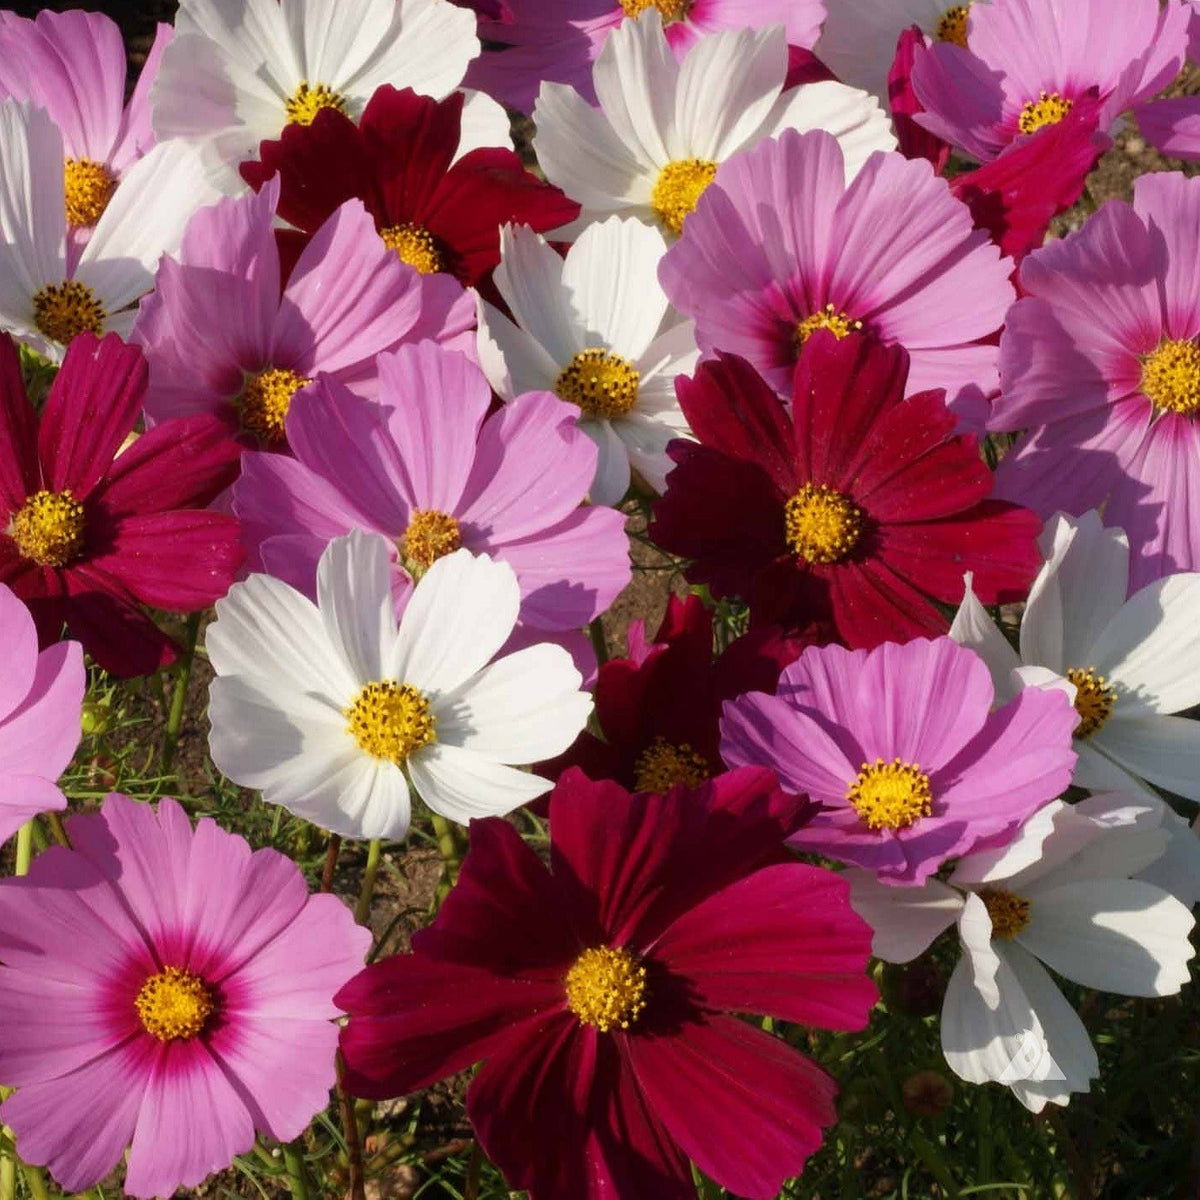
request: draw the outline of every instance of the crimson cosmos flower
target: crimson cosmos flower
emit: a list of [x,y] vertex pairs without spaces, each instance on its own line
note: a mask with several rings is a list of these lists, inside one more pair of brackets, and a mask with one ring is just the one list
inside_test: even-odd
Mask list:
[[333,108],[322,109],[310,125],[287,125],[279,140],[261,142],[260,161],[243,162],[240,173],[257,191],[278,172],[281,184],[278,214],[309,236],[345,201],[358,197],[373,217],[382,241],[421,273],[448,272],[470,287],[487,278],[500,260],[500,227],[507,223],[525,224],[542,233],[575,220],[580,206],[526,170],[517,154],[506,148],[476,148],[454,162],[459,147],[463,96],[457,92],[440,101],[386,85],[375,91],[358,124]]
[[726,354],[700,366],[694,378],[676,383],[681,408],[699,442],[674,441],[667,450],[677,465],[667,477],[667,493],[656,503],[649,536],[664,550],[695,560],[684,573],[690,582],[707,584],[716,597],[739,595],[750,604],[752,623],[773,622],[792,628],[832,619],[841,638],[853,649],[945,633],[949,622],[931,601],[960,602],[965,572],[973,572],[975,593],[987,604],[1023,597],[1041,562],[1036,540],[1042,524],[1034,514],[1011,504],[987,499],[994,483],[972,436],[954,436],[955,420],[939,390],[904,398],[909,358],[900,346],[887,347],[863,334],[817,330],[804,344],[796,371],[791,413],[746,361]]
[[43,647],[58,640],[64,624],[104,669],[123,678],[148,673],[172,662],[178,653],[172,640],[140,609],[142,604],[179,613],[199,611],[226,594],[242,558],[236,519],[203,508],[235,478],[240,451],[221,422],[209,416],[164,422],[122,450],[142,411],[148,372],[142,351],[111,334],[101,339],[84,332],[72,341],[40,418],[23,390],[18,354],[10,338],[0,336],[0,577],[31,609]]
[[351,1015],[340,1039],[351,1093],[373,1098],[403,1095],[485,1059],[467,1094],[467,1111],[483,1148],[515,1188],[529,1189],[531,1200],[599,1200],[616,1196],[679,1200],[696,1196],[686,1158],[739,1196],[770,1200],[821,1143],[821,1130],[834,1122],[836,1084],[822,1069],[790,1046],[728,1013],[755,1013],[824,1028],[855,1031],[865,1026],[877,989],[864,974],[872,933],[849,907],[847,883],[828,871],[785,858],[779,841],[804,821],[809,802],[784,795],[769,770],[748,768],[724,775],[693,792],[632,796],[613,782],[593,783],[575,769],[562,777],[550,801],[551,868],[500,818],[472,822],[470,852],[433,925],[413,936],[413,953],[371,965],[341,990],[334,1001]]

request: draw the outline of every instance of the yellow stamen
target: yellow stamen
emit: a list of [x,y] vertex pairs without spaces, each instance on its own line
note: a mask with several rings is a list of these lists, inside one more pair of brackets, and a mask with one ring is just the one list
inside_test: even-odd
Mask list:
[[1032,134],[1045,127],[1060,123],[1070,114],[1074,101],[1062,97],[1057,91],[1049,93],[1042,91],[1038,100],[1026,102],[1017,121],[1021,134]]
[[1173,412],[1191,417],[1200,413],[1200,345],[1195,341],[1163,339],[1157,348],[1143,359],[1140,389],[1160,412]]
[[461,540],[459,524],[454,517],[434,510],[415,510],[411,515],[409,525],[399,545],[402,561],[411,574],[420,575],[440,558],[460,548]]
[[1104,726],[1112,714],[1117,698],[1116,693],[1103,676],[1096,674],[1094,668],[1072,668],[1066,672],[1066,678],[1076,687],[1075,708],[1080,717],[1080,722],[1075,731],[1075,737],[1087,738]]
[[846,497],[832,488],[805,484],[798,493],[788,500],[785,507],[786,538],[790,551],[811,563],[828,564],[844,559],[854,548],[861,537],[863,524],[861,511]]
[[797,350],[801,349],[814,332],[819,329],[827,329],[840,341],[852,332],[859,331],[864,327],[862,321],[853,319],[845,312],[839,312],[830,302],[824,309],[805,318],[798,323],[794,336]]
[[117,180],[103,164],[85,159],[66,159],[64,166],[66,213],[68,223],[75,226],[88,227],[94,226],[103,214],[117,185]]
[[669,163],[661,171],[652,191],[651,206],[659,219],[668,230],[677,236],[681,234],[685,219],[694,211],[700,197],[713,181],[717,172],[718,163],[689,157]]
[[44,567],[62,567],[77,558],[83,548],[85,531],[85,509],[68,491],[56,493],[43,490],[31,496],[13,516],[7,531],[22,558]]
[[386,227],[380,231],[380,236],[385,245],[396,253],[401,260],[424,275],[437,273],[444,270],[443,261],[434,237],[422,227],[409,223]]
[[288,124],[310,125],[320,110],[327,108],[332,108],[345,115],[347,106],[345,98],[323,83],[312,85],[306,80],[302,80],[293,95],[285,102]]
[[285,421],[294,394],[313,381],[289,369],[270,367],[247,379],[242,392],[234,402],[239,412],[243,429],[255,435],[266,445],[283,441],[285,436]]
[[698,786],[712,775],[708,762],[687,743],[673,745],[660,736],[656,738],[639,756],[635,763],[634,791],[664,794],[675,784],[683,784],[689,788]]
[[134,1001],[144,1030],[160,1041],[191,1040],[202,1032],[215,1007],[213,996],[202,980],[197,976],[180,968],[170,967],[148,978]]
[[897,757],[889,764],[878,758],[873,764],[864,763],[857,778],[848,790],[846,798],[870,829],[900,829],[911,825],[920,818],[931,814],[932,797],[929,780],[916,763],[906,763]]
[[431,712],[428,697],[410,685],[386,680],[367,684],[344,714],[348,721],[347,729],[362,750],[376,759],[390,761],[401,767],[413,753],[436,741],[436,718]]
[[691,7],[692,0],[621,0],[622,8],[628,17],[636,18],[649,8],[656,8],[660,13],[665,24],[685,19]]
[[35,324],[40,333],[49,340],[64,345],[69,344],[74,337],[87,330],[100,337],[103,332],[108,315],[89,286],[77,280],[64,280],[60,285],[44,285],[33,297],[33,311]]
[[626,359],[598,347],[578,352],[569,364],[560,374],[555,385],[555,391],[561,399],[577,405],[586,417],[611,419],[624,416],[636,406],[640,385],[640,372]]
[[967,47],[967,24],[969,4],[958,4],[950,7],[942,15],[937,24],[935,33],[938,40],[953,43],[965,48]]
[[613,1028],[629,1029],[646,1007],[646,969],[634,956],[624,949],[601,946],[585,950],[571,967],[565,982],[568,1007],[582,1024],[595,1026],[603,1033]]
[[992,923],[993,937],[1009,940],[1016,936],[1028,925],[1030,918],[1030,902],[1010,892],[1001,890],[985,889],[978,893],[984,903]]

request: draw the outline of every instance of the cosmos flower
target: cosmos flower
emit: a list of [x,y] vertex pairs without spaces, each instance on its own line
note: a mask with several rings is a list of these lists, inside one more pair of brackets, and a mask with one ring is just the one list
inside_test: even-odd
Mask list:
[[989,601],[1022,599],[1039,566],[1038,519],[1029,511],[989,499],[993,482],[971,435],[954,436],[955,421],[939,391],[904,397],[908,362],[904,351],[853,332],[842,339],[822,330],[805,345],[795,374],[790,411],[745,360],[719,354],[678,385],[679,402],[698,442],[676,441],[668,451],[677,465],[669,475],[665,494],[655,505],[649,536],[663,549],[693,561],[683,569],[689,582],[706,585],[717,598],[736,596],[750,604],[752,624],[773,623],[800,630],[813,622],[829,622],[845,643],[857,647],[945,632],[948,623],[934,601],[951,604],[960,599],[964,564],[973,564]]
[[660,268],[661,283],[675,309],[695,319],[697,341],[706,354],[719,350],[745,357],[780,393],[788,393],[799,350],[817,328],[842,336],[860,328],[886,343],[903,345],[910,355],[909,394],[944,387],[951,407],[977,419],[983,398],[997,389],[997,346],[980,343],[998,330],[1016,294],[1008,278],[1012,268],[943,181],[934,177],[929,164],[892,153],[874,153],[848,186],[842,150],[833,136],[820,130],[802,134],[789,130],[724,163]]
[[993,713],[995,692],[985,661],[948,638],[884,644],[869,652],[832,646],[807,649],[780,677],[776,696],[749,693],[726,704],[722,724],[721,757],[732,766],[755,764],[774,768],[783,786],[822,804],[819,812],[792,840],[793,846],[870,869],[886,884],[920,885],[945,862],[986,840],[1014,834],[1020,823],[1067,788],[1075,761],[1070,738],[1078,718],[1063,692],[1028,688]]
[[278,215],[311,237],[343,202],[356,198],[363,202],[386,246],[421,273],[448,272],[468,286],[484,281],[500,260],[500,226],[512,222],[544,232],[576,219],[578,206],[530,173],[510,148],[480,148],[459,156],[464,97],[455,92],[441,102],[384,85],[373,94],[357,124],[335,108],[322,109],[310,124],[287,125],[278,140],[262,142],[259,161],[243,163],[241,174],[257,190],[277,174],[280,188]]
[[1144,175],[1135,184],[1133,205],[1112,199],[1076,233],[1038,250],[1023,261],[1020,274],[1022,297],[1010,311],[999,350],[1003,388],[989,419],[992,430],[1027,430],[997,471],[997,493],[1048,517],[1058,509],[1076,516],[1103,505],[1105,523],[1126,530],[1132,552],[1131,589],[1170,573],[1200,569],[1200,523],[1193,497],[1200,482],[1200,181],[1173,172]]
[[1194,95],[1153,101],[1135,109],[1138,126],[1144,138],[1162,154],[1187,161],[1200,160],[1200,103]]
[[193,829],[181,805],[166,797],[154,807],[113,793],[96,814],[70,817],[66,825],[72,848],[54,847],[34,859],[28,876],[0,881],[0,1020],[23,1033],[0,1046],[0,1081],[17,1091],[0,1106],[0,1118],[13,1129],[22,1159],[46,1167],[69,1193],[90,1189],[116,1168],[128,1146],[125,1192],[143,1198],[174,1195],[179,1187],[192,1188],[251,1149],[257,1130],[284,1142],[297,1138],[326,1103],[335,1078],[338,1009],[332,997],[360,966],[372,940],[337,896],[310,896],[297,865],[273,849],[251,850],[245,840],[204,819]]
[[1006,699],[1027,685],[1062,689],[1072,701],[1081,717],[1074,741],[1078,759],[1073,783],[1093,791],[1147,791],[1144,781],[1200,801],[1200,722],[1181,715],[1200,703],[1200,635],[1195,616],[1200,607],[1200,573],[1175,574],[1152,582],[1126,599],[1130,548],[1121,529],[1106,528],[1093,510],[1076,521],[1059,513],[1051,519],[1041,538],[1046,561],[1033,586],[1021,621],[1019,654],[987,614],[969,585],[950,635],[979,653],[990,668],[998,696]]
[[638,20],[623,23],[608,39],[592,71],[600,108],[562,84],[544,83],[533,115],[537,131],[534,143],[540,165],[549,179],[582,204],[584,224],[615,213],[656,223],[675,236],[725,159],[784,129],[825,129],[837,137],[845,152],[847,172],[852,176],[873,151],[896,148],[889,121],[874,98],[830,80],[785,91],[789,50],[781,27],[720,32],[697,39],[679,63],[667,42],[659,14],[650,10]]
[[269,184],[258,194],[229,199],[197,214],[188,227],[178,258],[162,262],[154,293],[143,304],[132,336],[144,346],[151,371],[146,413],[150,423],[198,413],[212,413],[267,446],[283,448],[285,420],[292,397],[321,372],[369,397],[377,387],[375,356],[406,341],[431,339],[464,349],[473,348],[474,304],[455,279],[440,275],[424,277],[399,261],[376,236],[372,219],[357,199],[344,203],[325,221],[301,254],[287,281],[282,279],[274,226],[278,183]]
[[513,568],[462,549],[435,561],[416,586],[397,626],[386,541],[359,530],[331,541],[317,568],[317,604],[272,576],[253,575],[217,604],[217,620],[207,631],[207,650],[217,677],[210,688],[211,758],[226,776],[335,834],[364,838],[403,838],[410,821],[409,786],[435,812],[464,824],[474,817],[504,814],[550,790],[551,782],[515,768],[562,753],[585,724],[592,704],[565,649],[543,643],[497,659],[516,622],[521,598]]
[[226,592],[243,558],[234,517],[204,510],[236,475],[237,452],[220,423],[205,416],[166,423],[123,448],[142,411],[148,369],[140,350],[111,334],[101,340],[86,332],[74,340],[39,415],[23,389],[17,352],[10,338],[0,338],[0,577],[31,609],[43,647],[58,641],[64,624],[105,671],[124,677],[147,674],[176,660],[176,644],[141,609],[142,604],[180,614],[203,610]]
[[1144,819],[1153,814],[1134,797],[1101,794],[1071,806],[1055,800],[1028,819],[1012,842],[961,858],[946,883],[931,879],[920,889],[884,888],[866,872],[850,871],[852,904],[874,928],[873,953],[890,962],[910,961],[955,922],[963,950],[948,985],[941,1013],[941,1042],[948,1063],[958,1076],[973,1083],[1002,1082],[1032,1111],[1040,1112],[1047,1102],[1065,1106],[1073,1092],[1087,1092],[1100,1067],[1088,1032],[1045,968],[1080,985],[1120,995],[1163,996],[1176,994],[1189,978],[1188,963],[1195,954],[1187,938],[1195,923],[1188,907],[1160,887],[1130,877],[1163,855],[1168,833]]
[[780,844],[807,812],[806,802],[782,795],[768,771],[746,770],[725,775],[693,792],[632,796],[614,783],[592,783],[575,770],[561,780],[550,803],[550,870],[503,820],[474,821],[459,879],[430,927],[413,936],[413,953],[374,963],[336,997],[352,1014],[340,1041],[351,1092],[373,1098],[404,1095],[484,1060],[468,1089],[467,1111],[485,1154],[532,1200],[620,1196],[686,1200],[696,1193],[688,1160],[739,1197],[773,1200],[785,1179],[798,1173],[835,1117],[833,1081],[810,1059],[731,1013],[763,1014],[820,1028],[861,1030],[877,995],[864,970],[870,931],[849,909],[846,883],[830,872],[781,857]]
[[673,313],[656,276],[666,245],[662,233],[636,220],[613,217],[588,228],[567,252],[565,260],[541,237],[519,226],[502,229],[502,261],[493,279],[513,318],[483,300],[479,306],[479,361],[492,387],[507,401],[530,391],[552,391],[581,410],[580,427],[599,445],[599,459],[590,497],[596,504],[616,504],[624,497],[634,473],[654,490],[661,491],[669,463],[665,450],[668,441],[689,433],[675,398],[674,378],[690,370],[698,357],[691,324]]

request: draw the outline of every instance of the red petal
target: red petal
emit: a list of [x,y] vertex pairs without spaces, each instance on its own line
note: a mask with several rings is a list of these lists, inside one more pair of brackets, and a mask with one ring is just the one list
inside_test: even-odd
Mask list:
[[37,452],[37,414],[26,395],[21,374],[19,351],[9,335],[0,333],[0,528],[7,526],[9,516],[21,507],[28,496],[37,491],[40,485]]
[[71,568],[61,573],[68,595],[63,609],[69,633],[82,643],[84,648],[106,672],[123,678],[151,674],[173,663],[178,656],[178,650],[171,638],[160,630],[129,597],[119,582],[91,568],[90,564]]
[[828,574],[832,609],[837,629],[846,645],[853,649],[870,649],[885,641],[903,642],[920,637],[935,637],[946,633],[949,623],[928,598],[895,574],[887,564],[869,557],[860,563],[852,561],[840,564]]
[[924,33],[915,25],[900,34],[895,57],[888,76],[888,94],[900,152],[909,159],[924,159],[930,162],[937,174],[943,173],[951,153],[950,145],[918,124],[913,118],[915,114],[925,111],[914,90],[911,81],[913,63],[918,56],[926,52]]

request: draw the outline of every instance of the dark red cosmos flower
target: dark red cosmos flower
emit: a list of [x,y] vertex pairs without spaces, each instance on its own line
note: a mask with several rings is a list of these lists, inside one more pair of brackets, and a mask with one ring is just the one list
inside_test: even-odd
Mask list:
[[358,124],[332,107],[321,110],[310,125],[289,124],[279,140],[261,142],[260,161],[241,164],[242,175],[257,191],[278,172],[281,184],[278,214],[309,236],[345,201],[358,197],[373,217],[381,239],[405,261],[423,273],[448,272],[470,287],[487,278],[500,259],[500,227],[506,223],[524,224],[542,233],[576,219],[580,206],[526,170],[517,154],[507,148],[476,148],[455,162],[460,140],[463,95],[457,92],[439,102],[406,89],[383,86],[372,95]]
[[724,354],[677,382],[678,399],[698,442],[674,441],[667,450],[675,462],[648,533],[659,547],[695,561],[684,572],[691,582],[707,584],[716,597],[740,596],[751,605],[751,621],[794,628],[828,619],[853,649],[945,633],[949,623],[932,601],[957,605],[963,594],[963,573],[973,571],[975,592],[988,604],[1022,597],[1041,563],[1036,540],[1042,524],[1033,512],[988,498],[994,483],[971,436],[954,436],[956,417],[945,407],[943,391],[924,392],[904,400],[909,358],[901,346],[888,347],[859,332],[843,337],[821,329],[806,341],[797,364],[791,413],[747,362]]
[[141,609],[142,604],[182,614],[206,608],[227,592],[242,558],[236,518],[203,510],[235,478],[240,451],[221,422],[208,416],[164,422],[121,451],[140,414],[147,386],[147,367],[142,351],[112,334],[100,339],[87,332],[73,339],[40,418],[24,393],[17,351],[9,337],[0,335],[0,578],[30,607],[43,646],[59,640],[64,625],[104,669],[123,678],[148,673],[172,662],[178,654],[174,644]]
[[406,1094],[483,1060],[467,1094],[467,1110],[482,1147],[514,1188],[529,1189],[531,1200],[597,1200],[620,1196],[678,1200],[695,1196],[687,1159],[739,1196],[768,1200],[801,1168],[835,1118],[833,1080],[809,1058],[729,1013],[754,1013],[829,1029],[861,1030],[878,993],[864,973],[872,933],[849,907],[847,883],[835,874],[785,857],[779,840],[803,823],[808,801],[785,796],[768,770],[746,767],[689,792],[632,796],[613,782],[593,783],[575,769],[562,777],[551,799],[551,870],[503,819],[474,820],[462,872],[432,926],[413,936],[413,953],[369,966],[334,998],[351,1016],[340,1037],[350,1092],[372,1099]]

